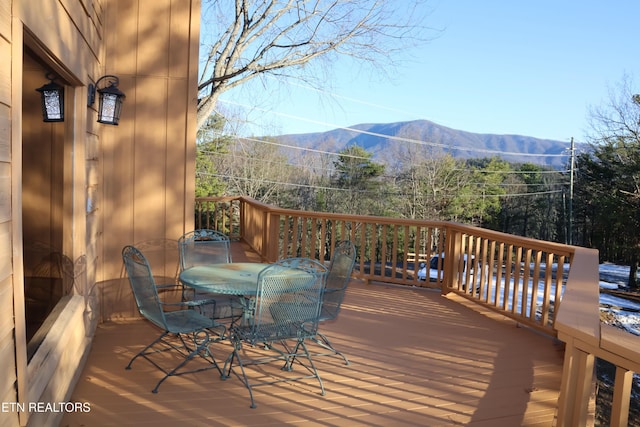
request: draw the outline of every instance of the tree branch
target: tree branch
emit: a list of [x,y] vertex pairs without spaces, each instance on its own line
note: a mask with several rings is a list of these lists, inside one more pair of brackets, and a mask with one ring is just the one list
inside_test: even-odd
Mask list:
[[[199,82],[198,124],[199,128],[214,110],[218,98],[223,92],[240,85],[262,74],[284,69],[299,70],[305,65],[323,58],[346,56],[362,61],[374,63],[385,60],[393,61],[393,53],[412,43],[423,41],[419,15],[409,15],[408,21],[403,21],[395,6],[381,0],[235,0],[232,8],[228,0],[203,0],[209,7],[203,8],[212,21],[203,21],[202,29],[213,41],[205,50]],[[414,0],[414,6],[423,0]]]

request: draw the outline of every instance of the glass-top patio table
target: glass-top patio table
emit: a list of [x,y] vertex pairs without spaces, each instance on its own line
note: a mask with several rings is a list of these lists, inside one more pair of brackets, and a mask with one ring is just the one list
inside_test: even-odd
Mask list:
[[[216,294],[236,295],[243,308],[242,320],[245,324],[252,315],[258,288],[258,276],[262,270],[272,265],[267,263],[246,263],[224,263],[196,266],[186,269],[180,273],[179,280],[186,286],[196,290]],[[291,281],[291,289],[301,286],[308,286],[313,275],[295,268],[283,268],[281,272],[284,279]]]
[[257,281],[260,271],[272,264],[264,263],[246,263],[227,263],[196,266],[185,270],[180,273],[179,278],[184,285],[197,290],[212,293],[243,296],[248,297],[255,296],[257,291]]
[[[186,269],[180,273],[179,280],[186,286],[199,291],[221,294],[256,297],[259,272],[273,264],[261,263],[240,262],[242,263],[222,263],[197,266]],[[290,279],[292,290],[299,286],[307,286],[312,275],[299,269],[283,267],[280,273],[285,281]]]

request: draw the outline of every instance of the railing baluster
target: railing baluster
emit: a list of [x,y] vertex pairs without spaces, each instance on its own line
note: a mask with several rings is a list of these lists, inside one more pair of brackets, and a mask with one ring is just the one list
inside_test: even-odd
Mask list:
[[[541,309],[541,324],[544,326],[549,325],[550,317],[550,299],[553,281],[553,254],[547,252],[545,255],[545,266],[546,264],[545,279],[543,293],[543,297]],[[562,275],[562,271],[563,267],[560,263],[556,270],[556,275]]]
[[533,258],[532,255],[533,252],[531,248],[527,248],[525,251],[523,265],[522,290],[520,297],[519,304],[521,308],[521,315],[526,318],[530,317],[529,310],[528,302],[528,298],[530,293],[529,284],[531,277],[531,263]]
[[[402,279],[407,281],[408,275],[408,268],[409,270],[408,261],[408,253],[410,252],[409,247],[409,241],[410,229],[408,225],[405,225],[403,228],[404,235],[402,251],[403,251],[403,258]],[[414,265],[414,272],[413,276],[416,277],[415,273],[416,269]]]
[[614,392],[612,402],[610,427],[624,427],[628,425],[628,418],[630,406],[632,382],[633,380],[633,372],[621,367],[616,367]]
[[511,313],[518,314],[523,314],[518,312],[518,306],[517,302],[519,299],[521,291],[520,291],[523,266],[522,251],[522,246],[517,246],[515,250],[515,269],[513,277],[514,277],[514,284],[512,297],[510,303],[511,310],[510,308]]
[[[380,255],[381,271],[381,275],[383,278],[386,277],[387,252],[387,245],[388,225],[384,223],[381,227],[379,243],[380,247],[379,251]],[[391,266],[391,277],[393,277],[393,266]]]

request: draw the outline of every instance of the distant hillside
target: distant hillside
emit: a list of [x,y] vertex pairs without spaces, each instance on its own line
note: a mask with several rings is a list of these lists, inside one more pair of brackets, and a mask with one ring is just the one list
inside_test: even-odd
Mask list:
[[477,158],[499,156],[510,162],[527,162],[546,165],[562,169],[568,164],[569,142],[514,135],[480,134],[452,129],[426,120],[419,120],[384,124],[360,124],[349,127],[353,130],[338,129],[319,133],[295,134],[277,136],[277,140],[285,144],[330,151],[339,151],[350,145],[358,145],[373,153],[376,161],[384,161],[390,152],[389,148],[394,144],[404,144],[417,142],[436,153],[450,153],[453,157],[466,158]]

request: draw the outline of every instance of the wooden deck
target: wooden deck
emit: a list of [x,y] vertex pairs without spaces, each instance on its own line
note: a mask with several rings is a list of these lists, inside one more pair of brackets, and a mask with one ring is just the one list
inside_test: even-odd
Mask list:
[[[457,425],[488,426],[553,426],[561,376],[563,352],[557,342],[455,296],[442,297],[438,291],[364,283],[353,279],[350,285],[339,318],[322,329],[352,361],[348,367],[337,357],[319,357],[315,359],[325,385],[326,395],[322,397],[315,381],[275,384],[254,389],[257,409],[250,409],[248,392],[234,376],[223,382],[215,370],[169,378],[155,395],[151,390],[162,374],[145,360],[136,361],[131,371],[124,368],[130,357],[159,333],[147,321],[134,321],[102,324],[98,328],[89,358],[72,397],[73,401],[90,403],[91,412],[66,414],[60,426],[176,426],[276,426],[289,425],[320,426],[437,426]],[[227,342],[212,347],[219,361],[223,360],[231,349]],[[247,259],[234,254],[235,261]]]

